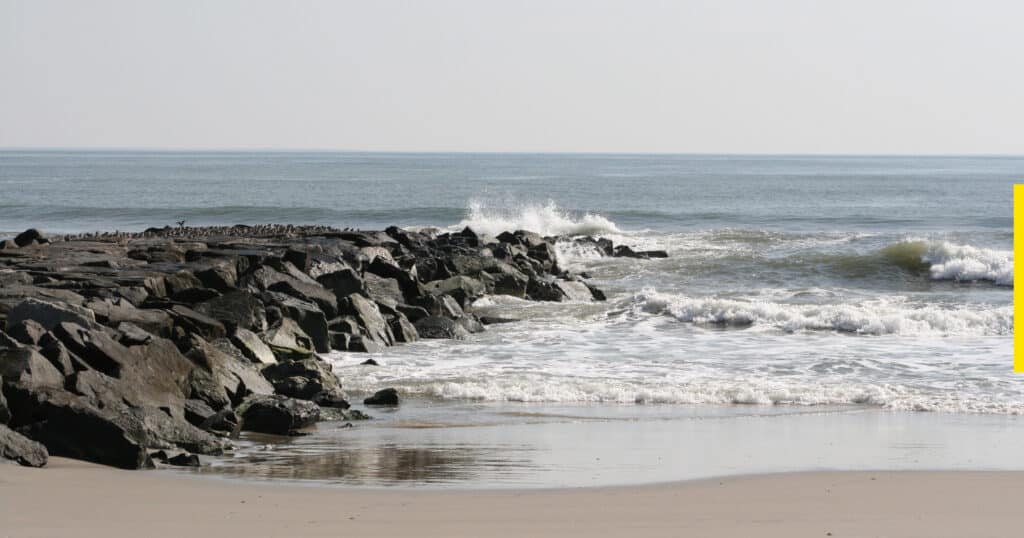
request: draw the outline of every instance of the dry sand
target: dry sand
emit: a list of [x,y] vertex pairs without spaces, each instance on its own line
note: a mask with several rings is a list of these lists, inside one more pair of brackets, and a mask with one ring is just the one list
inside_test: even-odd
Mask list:
[[754,536],[759,538],[805,536],[883,536],[968,537],[1024,535],[1021,507],[1024,496],[1024,472],[818,472],[739,477],[648,486],[562,490],[506,491],[457,491],[371,490],[226,481],[157,472],[124,471],[53,457],[49,467],[41,470],[0,464],[0,536],[167,537],[434,536],[454,537],[617,536]]

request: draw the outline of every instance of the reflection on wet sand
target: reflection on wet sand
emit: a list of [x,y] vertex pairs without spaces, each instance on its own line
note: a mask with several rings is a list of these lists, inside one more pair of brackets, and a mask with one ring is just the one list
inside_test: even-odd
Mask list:
[[387,485],[465,483],[491,479],[513,480],[533,466],[529,458],[516,458],[505,449],[448,445],[438,446],[408,446],[392,444],[366,445],[359,443],[327,442],[323,439],[308,438],[288,439],[276,438],[272,444],[258,444],[270,438],[252,436],[242,440],[240,449],[231,456],[209,460],[209,464],[200,468],[197,472],[253,479],[312,480],[323,482],[353,485]]

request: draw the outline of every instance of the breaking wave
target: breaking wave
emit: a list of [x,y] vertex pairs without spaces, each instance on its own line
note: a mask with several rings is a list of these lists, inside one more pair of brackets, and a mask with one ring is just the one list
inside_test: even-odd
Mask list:
[[560,208],[552,201],[542,204],[526,204],[515,207],[493,207],[476,200],[470,200],[468,214],[455,228],[461,229],[468,226],[476,232],[494,236],[506,231],[527,230],[546,236],[566,235],[571,236],[582,235],[622,234],[622,232],[615,223],[605,217],[590,213],[577,214]]
[[945,307],[933,304],[914,305],[902,299],[880,298],[853,304],[791,304],[760,300],[744,300],[713,297],[689,297],[681,295],[663,294],[650,289],[633,297],[636,308],[646,313],[670,315],[680,321],[698,324],[740,327],[753,326],[769,327],[787,332],[810,331],[832,331],[870,335],[1002,336],[1011,335],[1013,330],[1013,306],[991,307],[980,305],[961,305]]

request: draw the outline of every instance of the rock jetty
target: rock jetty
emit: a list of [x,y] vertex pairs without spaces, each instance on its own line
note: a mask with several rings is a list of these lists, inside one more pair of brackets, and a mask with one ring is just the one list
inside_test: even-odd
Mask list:
[[[0,245],[0,455],[25,465],[44,466],[48,453],[130,469],[153,467],[155,461],[195,465],[195,454],[218,454],[231,449],[231,440],[244,430],[283,435],[300,434],[326,415],[353,418],[365,416],[350,407],[339,379],[319,355],[331,351],[370,352],[423,338],[464,338],[485,328],[469,307],[475,299],[488,294],[503,294],[536,301],[602,301],[605,295],[582,277],[560,270],[553,239],[522,230],[488,238],[467,229],[454,233],[418,232],[392,227],[380,232],[282,225],[195,228],[181,225],[132,233],[105,233],[51,237],[33,228]],[[589,240],[609,255],[659,256],[623,250],[603,240]],[[367,400],[371,404],[395,405],[398,394],[385,390]]]

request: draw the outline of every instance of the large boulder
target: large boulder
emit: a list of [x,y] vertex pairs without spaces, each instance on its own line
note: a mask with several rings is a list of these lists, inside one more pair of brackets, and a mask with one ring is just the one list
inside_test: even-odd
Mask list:
[[267,292],[261,295],[267,304],[279,308],[283,316],[294,320],[298,325],[310,338],[315,351],[325,353],[330,351],[330,340],[328,332],[328,318],[325,312],[320,309],[316,303],[305,301],[296,297],[276,292]]
[[27,319],[7,327],[7,334],[22,344],[33,346],[38,345],[40,339],[46,333],[46,329],[35,320]]
[[418,321],[414,325],[419,337],[429,339],[462,339],[470,335],[469,331],[455,320],[449,318],[438,316],[429,316]]
[[282,395],[253,397],[244,402],[237,410],[242,420],[241,430],[280,435],[294,435],[300,430],[314,425],[320,419],[320,408],[315,403],[283,396]]
[[[0,390],[0,424],[5,424],[9,422],[11,418],[10,410],[9,410],[5,396],[3,394],[2,390]],[[3,384],[2,376],[0,379],[0,388],[2,388]]]
[[478,279],[460,275],[443,280],[429,282],[424,286],[427,292],[432,295],[449,295],[455,299],[464,310],[472,301],[486,294],[486,286]]
[[267,329],[267,322],[263,302],[251,293],[243,290],[233,290],[213,299],[206,301],[195,306],[195,311],[221,322],[227,330],[232,331],[238,328],[256,332],[261,332]]
[[102,330],[91,330],[74,323],[62,322],[53,328],[52,333],[71,353],[80,358],[92,368],[112,377],[120,377],[122,371],[134,364],[134,356],[130,349]]
[[172,307],[171,312],[175,322],[175,326],[181,329],[186,333],[191,334],[197,334],[206,339],[212,339],[225,337],[228,334],[224,324],[206,315],[200,313],[190,308],[180,305],[176,305]]
[[313,355],[314,351],[313,341],[296,322],[289,318],[281,318],[269,330],[262,335],[263,340],[272,351],[278,360],[287,360],[308,358]]
[[189,381],[190,391],[189,397],[202,400],[216,410],[239,403],[252,394],[273,394],[273,388],[252,363],[241,355],[230,342],[223,340],[212,343],[194,336],[190,342],[190,348],[186,355],[197,367],[191,372]]
[[405,301],[404,295],[397,279],[381,277],[371,273],[364,274],[364,281],[366,292],[370,299],[378,303],[396,305]]
[[24,347],[20,348],[6,348],[0,349],[0,375],[5,383],[19,385],[28,389],[47,388],[62,389],[64,382],[64,376],[51,362],[38,352],[31,348]]
[[173,325],[173,319],[164,311],[152,309],[138,309],[129,301],[122,299],[96,300],[88,301],[85,306],[93,311],[98,321],[112,327],[116,327],[121,323],[130,323],[142,329],[151,334],[163,337],[170,336]]
[[38,229],[33,228],[25,231],[17,235],[14,239],[14,243],[19,247],[28,246],[32,244],[44,244],[49,243],[48,237]]
[[272,382],[277,394],[299,399],[315,401],[341,393],[341,385],[328,363],[316,358],[312,358],[297,361],[286,361],[264,367],[262,372],[265,377]]
[[357,272],[349,267],[341,267],[336,270],[322,274],[317,277],[317,281],[326,289],[331,291],[339,301],[354,293],[360,293],[364,291],[364,285],[363,280]]
[[243,328],[238,328],[233,333],[231,337],[231,341],[242,353],[247,358],[251,361],[258,364],[272,364],[277,362],[272,350],[255,333]]
[[47,330],[51,330],[61,322],[71,322],[87,327],[92,327],[96,326],[95,314],[89,309],[73,304],[46,301],[33,298],[28,298],[21,302],[11,310],[7,317],[7,327],[11,328],[26,320],[31,320],[37,323]]
[[360,325],[364,339],[368,339],[385,346],[394,342],[390,329],[377,304],[359,294],[352,294],[341,302],[343,313],[352,316]]
[[364,399],[364,405],[387,406],[395,406],[399,405],[399,398],[397,390],[393,388],[387,388],[376,392],[371,396]]
[[0,424],[0,457],[14,461],[23,466],[42,467],[46,465],[48,457],[48,453],[45,446],[26,437]]

